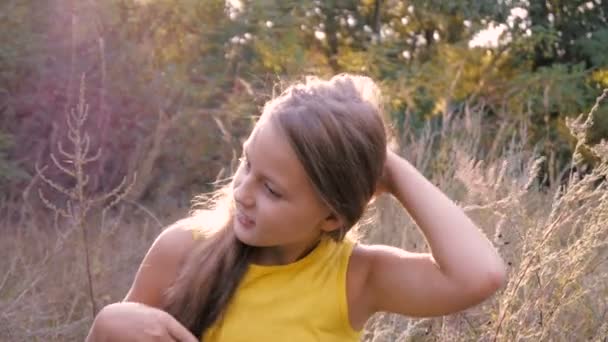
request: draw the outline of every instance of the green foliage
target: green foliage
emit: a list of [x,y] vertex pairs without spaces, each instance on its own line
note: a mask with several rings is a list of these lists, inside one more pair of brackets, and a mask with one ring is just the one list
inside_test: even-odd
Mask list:
[[[565,127],[565,120],[589,109],[602,87],[608,86],[608,35],[605,4],[550,1],[457,1],[253,0],[241,1],[238,9],[228,6],[224,0],[115,0],[104,2],[80,2],[53,0],[42,5],[30,0],[19,0],[0,5],[0,109],[5,119],[0,121],[0,131],[11,133],[15,141],[9,155],[25,155],[24,169],[31,173],[37,155],[45,155],[64,126],[56,126],[67,107],[74,104],[77,76],[86,72],[92,125],[100,128],[94,143],[104,149],[96,177],[101,191],[119,183],[122,173],[135,171],[133,161],[151,160],[148,190],[141,193],[155,197],[192,187],[193,193],[208,188],[208,183],[232,160],[232,151],[240,148],[239,140],[249,131],[252,115],[257,115],[265,100],[278,90],[273,83],[287,83],[306,74],[327,76],[340,72],[362,73],[379,80],[387,100],[386,115],[399,129],[420,129],[428,119],[460,111],[464,106],[484,108],[487,136],[494,135],[498,126],[513,128],[527,125],[531,145],[541,146],[544,154],[569,155],[572,139]],[[490,24],[504,27],[503,42],[494,46],[469,47],[469,41]],[[594,142],[606,137],[608,122],[601,107],[589,135]],[[153,151],[153,136],[162,143],[159,151]],[[217,123],[222,122],[230,137],[225,139]],[[164,180],[164,175],[177,173],[176,179]]]
[[575,42],[575,46],[583,55],[588,56],[589,60],[593,66],[608,66],[608,29],[604,28],[594,32],[590,32],[591,36],[588,38],[580,39]]

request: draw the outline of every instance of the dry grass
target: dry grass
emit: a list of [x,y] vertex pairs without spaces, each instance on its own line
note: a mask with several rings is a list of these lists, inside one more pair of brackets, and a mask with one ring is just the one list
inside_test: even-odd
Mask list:
[[[494,296],[478,306],[454,315],[430,319],[412,319],[379,313],[368,324],[364,339],[368,341],[582,341],[605,341],[608,334],[608,196],[606,180],[608,176],[608,144],[604,143],[593,148],[601,161],[592,171],[582,174],[573,171],[562,186],[541,186],[539,171],[544,160],[526,147],[525,127],[519,127],[513,135],[497,134],[489,152],[481,151],[482,126],[476,114],[482,110],[466,108],[460,115],[446,115],[441,128],[428,127],[421,135],[407,133],[400,143],[404,147],[401,152],[441,188],[458,201],[491,239],[509,265],[509,283]],[[0,338],[10,341],[70,341],[83,339],[91,322],[91,303],[86,281],[87,271],[82,261],[85,256],[78,226],[65,219],[48,217],[29,209],[15,215],[19,220],[2,223],[3,238],[0,242],[0,269],[5,270],[0,278]],[[89,233],[90,272],[95,285],[95,300],[101,305],[120,300],[126,292],[142,256],[163,226],[186,212],[189,208],[175,208],[171,217],[163,215],[160,221],[152,212],[172,212],[166,209],[150,210],[134,202],[124,202],[105,215],[90,215],[85,226]],[[367,241],[391,244],[415,251],[426,251],[425,241],[406,214],[388,197],[378,201],[377,220],[361,228]],[[579,120],[570,122],[571,131],[584,143],[584,132],[590,123],[583,115]],[[576,153],[572,161],[579,171],[581,160]]]
[[[82,341],[91,323],[91,306],[87,281],[87,272],[83,261],[85,257],[79,228],[64,221],[65,228],[54,229],[52,224],[46,224],[42,218],[33,219],[22,227],[12,227],[2,230],[6,233],[0,243],[0,268],[5,270],[0,279],[0,341]],[[91,217],[87,227],[95,227],[89,233],[92,278],[95,286],[96,303],[98,307],[120,300],[126,293],[143,255],[162,228],[156,221],[133,205],[125,204],[112,212],[112,218],[102,221],[100,216]]]
[[[457,200],[493,242],[509,266],[508,284],[494,296],[480,305],[454,315],[430,319],[411,319],[384,314],[377,315],[367,326],[366,341],[605,341],[608,337],[608,225],[608,144],[604,142],[591,148],[601,162],[590,172],[583,174],[572,171],[564,185],[549,187],[539,185],[539,171],[544,159],[523,148],[525,129],[504,142],[496,141],[494,146],[502,146],[501,152],[481,159],[478,144],[480,124],[475,122],[475,116],[465,111],[463,121],[453,121],[441,131],[430,130],[419,139],[409,140],[403,153],[429,174],[432,180]],[[393,199],[385,199],[378,210],[376,223],[364,228],[368,241],[387,243],[418,251],[427,250],[424,239]],[[592,112],[569,122],[569,127],[580,142],[573,157],[573,166],[583,170],[579,149],[583,147],[585,133],[591,124]],[[428,160],[432,144],[440,144],[438,151]],[[442,161],[433,167],[433,158]]]

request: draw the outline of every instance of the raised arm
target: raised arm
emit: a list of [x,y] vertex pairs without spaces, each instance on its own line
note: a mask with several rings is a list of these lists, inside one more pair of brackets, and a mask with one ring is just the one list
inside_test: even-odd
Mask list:
[[378,311],[394,312],[410,316],[435,316],[453,313],[474,305],[482,301],[491,295],[505,283],[506,272],[504,263],[491,243],[480,230],[465,214],[460,208],[404,159],[389,151],[386,164],[386,177],[382,188],[396,197],[417,224],[425,237],[432,253],[413,253],[387,246],[360,246],[357,252],[363,262],[366,272],[361,298],[368,298],[365,304],[372,313]]

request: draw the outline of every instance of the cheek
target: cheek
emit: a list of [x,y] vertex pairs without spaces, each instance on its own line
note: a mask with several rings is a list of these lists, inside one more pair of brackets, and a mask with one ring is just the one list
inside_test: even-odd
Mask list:
[[272,203],[265,202],[265,204],[270,204],[268,212],[272,212],[270,219],[278,228],[285,231],[292,232],[295,230],[300,231],[304,231],[313,228],[316,222],[314,221],[315,217],[313,213],[308,210],[304,206],[291,203],[272,204]]
[[290,227],[294,225],[294,221],[297,213],[287,203],[283,202],[274,201],[259,191],[256,195],[256,211],[259,224],[260,223],[269,230],[279,233],[281,231],[290,230]]
[[261,190],[256,193],[256,202],[258,213],[264,217],[264,220],[271,224],[276,224],[284,219],[286,215],[289,216],[288,211],[289,211],[284,204],[279,203],[268,198]]

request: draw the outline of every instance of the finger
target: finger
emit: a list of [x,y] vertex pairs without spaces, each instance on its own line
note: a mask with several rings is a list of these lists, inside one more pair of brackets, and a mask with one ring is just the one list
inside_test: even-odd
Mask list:
[[198,340],[192,333],[176,320],[172,317],[167,318],[167,330],[170,336],[174,338],[179,342],[198,342]]

